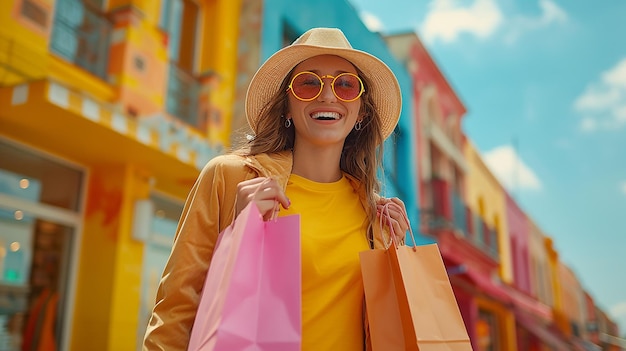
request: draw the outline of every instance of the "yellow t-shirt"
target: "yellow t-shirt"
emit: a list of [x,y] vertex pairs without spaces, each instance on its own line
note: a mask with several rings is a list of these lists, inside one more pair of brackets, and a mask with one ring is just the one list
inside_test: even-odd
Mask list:
[[356,193],[346,177],[334,183],[317,183],[296,175],[291,174],[285,193],[291,202],[289,210],[281,209],[280,216],[300,213],[301,221],[302,287],[302,318],[303,334],[302,351],[340,350],[345,351],[362,350],[364,342],[363,313],[364,293],[358,253],[369,249],[366,233],[366,214]]

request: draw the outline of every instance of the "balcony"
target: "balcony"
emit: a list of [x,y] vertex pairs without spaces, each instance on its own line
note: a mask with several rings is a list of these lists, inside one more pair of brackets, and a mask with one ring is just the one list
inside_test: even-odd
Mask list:
[[497,235],[496,231],[487,225],[481,217],[478,214],[474,213],[472,215],[472,220],[474,225],[473,229],[473,233],[469,236],[474,245],[480,249],[495,260],[499,260],[498,248]]
[[170,62],[167,88],[166,109],[169,114],[192,126],[199,127],[199,98],[203,87],[198,78],[183,70],[173,63]]
[[106,79],[107,75],[110,38],[112,30],[112,25],[108,19],[79,0],[57,0],[50,45],[51,51],[102,79]]
[[467,216],[470,211],[461,198],[455,191],[452,194],[453,218],[454,222],[454,226],[463,236],[467,236],[468,232],[467,228],[468,228]]
[[487,225],[481,216],[471,210],[464,202],[459,194],[451,190],[450,184],[446,181],[441,179],[433,179],[430,184],[432,195],[432,208],[422,210],[427,228],[427,232],[436,235],[444,231],[449,231],[464,238],[475,247],[495,261],[499,260],[498,245],[498,239],[496,230]]

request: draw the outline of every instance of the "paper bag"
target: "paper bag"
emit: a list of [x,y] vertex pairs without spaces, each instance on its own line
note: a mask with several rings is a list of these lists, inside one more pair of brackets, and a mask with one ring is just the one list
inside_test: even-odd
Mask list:
[[[373,350],[389,351],[400,350],[441,351],[472,351],[472,346],[447,274],[438,246],[434,244],[411,247],[396,242],[392,232],[387,248],[370,250],[360,253],[360,257],[365,293],[367,313]],[[381,221],[389,214],[383,210]],[[402,208],[395,209],[404,213]]]
[[232,225],[220,234],[206,279],[196,317],[192,330],[188,350],[193,351],[227,351],[238,350],[281,351],[300,351],[301,343],[301,295],[300,222],[298,214],[265,221],[254,204],[250,203],[238,216]]

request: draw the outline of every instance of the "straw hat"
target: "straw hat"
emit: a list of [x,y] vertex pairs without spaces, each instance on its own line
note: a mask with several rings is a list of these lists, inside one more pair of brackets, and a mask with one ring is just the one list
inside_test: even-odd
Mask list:
[[392,133],[399,119],[402,104],[399,84],[394,74],[384,62],[372,55],[363,51],[353,49],[341,30],[334,28],[315,28],[306,32],[290,45],[276,52],[261,66],[253,77],[247,91],[245,106],[247,120],[253,131],[257,132],[256,128],[260,113],[275,93],[279,90],[284,77],[299,63],[314,56],[327,54],[339,56],[349,61],[361,70],[369,80],[371,86],[367,87],[366,93],[372,96],[376,108],[381,119],[382,133],[385,139]]

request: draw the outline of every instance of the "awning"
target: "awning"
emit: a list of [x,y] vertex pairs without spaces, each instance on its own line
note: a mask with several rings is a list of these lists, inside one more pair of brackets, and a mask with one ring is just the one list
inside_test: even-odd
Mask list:
[[104,165],[132,163],[158,177],[161,184],[173,193],[186,193],[195,180],[199,171],[209,159],[218,154],[208,144],[205,138],[199,131],[160,114],[148,117],[133,117],[122,112],[118,106],[114,106],[67,87],[53,80],[46,79],[13,86],[0,88],[0,135],[6,135],[17,141],[25,141],[33,146],[87,165]]
[[610,344],[622,348],[626,348],[626,339],[621,338],[604,333],[600,333],[600,339],[602,342]]
[[589,341],[577,338],[574,340],[574,344],[577,348],[577,350],[584,351],[602,351],[601,347]]
[[495,282],[488,276],[480,272],[478,272],[470,268],[464,268],[461,272],[451,277],[451,282],[454,283],[458,278],[462,278],[463,280],[467,280],[473,284],[476,291],[490,298],[497,300],[502,303],[507,304],[511,303],[512,300],[507,291],[502,285]]
[[553,321],[553,316],[551,307],[531,297],[526,294],[521,292],[510,286],[506,286],[507,293],[511,298],[514,305],[518,310],[531,314],[538,318],[542,319],[546,321]]
[[571,351],[571,346],[548,328],[546,328],[545,324],[540,323],[532,317],[523,313],[515,313],[516,322],[522,327],[527,330],[538,338],[558,351]]

